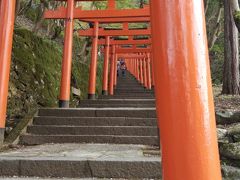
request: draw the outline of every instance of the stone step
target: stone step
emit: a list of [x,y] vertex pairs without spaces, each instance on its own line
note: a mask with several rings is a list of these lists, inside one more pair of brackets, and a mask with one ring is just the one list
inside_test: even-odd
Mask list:
[[145,91],[141,92],[122,92],[116,91],[115,90],[114,95],[118,95],[128,97],[134,96],[135,98],[135,96],[146,97],[144,96],[148,97],[151,96],[149,97],[154,97],[154,93],[152,92],[143,92]]
[[124,83],[117,82],[120,83],[116,85],[117,88],[124,87],[130,87],[143,88],[143,85],[138,83],[128,83],[124,82],[126,83],[122,82]]
[[4,177],[9,176],[13,176],[19,179],[26,177],[30,179],[35,179],[34,177],[51,179],[52,178],[61,178],[65,179],[70,178],[87,178],[91,179],[100,178],[109,179],[113,178],[130,179],[161,179],[161,166],[160,157],[144,156],[144,150],[152,147],[137,145],[124,145],[90,144],[47,144],[45,145],[35,146],[22,148],[0,153],[0,176]]
[[158,132],[157,127],[149,126],[144,127],[142,126],[130,126],[132,127],[124,126],[58,126],[34,125],[33,126],[29,126],[27,129],[27,133],[37,135],[112,135],[133,136],[158,136]]
[[141,84],[135,83],[125,83],[121,84],[117,84],[116,87],[117,88],[125,88],[129,87],[143,89],[144,88]]
[[136,94],[132,95],[121,95],[105,96],[99,96],[99,99],[150,99],[155,100],[155,99],[154,95],[150,94],[151,95],[141,95]]
[[35,117],[33,120],[33,124],[36,125],[59,125],[78,126],[155,126],[157,125],[156,120],[157,122],[156,118],[144,118],[116,117],[48,117],[42,116],[40,117]]
[[154,93],[152,91],[144,89],[139,89],[133,88],[135,89],[131,88],[122,88],[120,89],[116,89],[115,92],[124,93]]
[[143,88],[142,89],[138,88],[128,88],[130,87],[126,88],[115,89],[115,92],[132,93],[134,92],[147,93],[153,93],[154,91]]
[[116,107],[134,107],[138,108],[147,107],[155,107],[155,104],[151,103],[153,104],[143,104],[145,103],[137,104],[99,104],[101,103],[93,104],[83,104],[81,103],[77,106],[80,107],[90,107],[99,108]]
[[124,89],[130,89],[128,88],[133,89],[143,89],[141,90],[145,89],[143,86],[139,85],[120,85],[122,86],[119,85],[114,88],[116,89],[121,89],[119,90]]
[[117,85],[117,86],[126,85],[142,85],[134,79],[124,80],[119,80],[118,78]]
[[44,109],[39,109],[38,115],[41,116],[47,116],[66,117],[133,117],[152,118],[156,118],[156,109],[154,108],[71,108],[67,109],[55,108],[48,108]]
[[80,104],[155,104],[155,99],[112,99],[114,100],[108,99],[98,99],[96,100],[82,100],[81,99]]
[[20,144],[27,145],[36,145],[54,143],[62,143],[60,144],[67,143],[93,143],[112,144],[135,144],[148,145],[155,146],[159,145],[159,140],[158,136],[130,136],[110,135],[38,135],[27,134],[20,136]]

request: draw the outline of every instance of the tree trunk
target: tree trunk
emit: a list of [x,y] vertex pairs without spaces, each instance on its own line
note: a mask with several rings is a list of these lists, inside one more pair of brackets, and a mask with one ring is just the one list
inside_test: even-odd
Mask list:
[[239,0],[224,0],[224,25],[225,39],[224,43],[225,49],[224,65],[223,80],[223,86],[222,93],[225,94],[230,94],[234,95],[239,94],[240,91],[239,86],[239,53],[238,44],[239,46],[238,37],[238,30],[235,24],[233,15],[235,11],[239,10],[238,1]]
[[45,0],[40,0],[40,7],[39,7],[40,9],[38,21],[36,23],[33,29],[33,32],[36,33],[38,32],[42,25],[44,21],[44,13],[45,11],[48,7],[48,2]]
[[221,34],[222,33],[221,28],[221,19],[223,10],[221,6],[218,11],[217,20],[216,25],[214,29],[215,29],[211,38],[210,37],[209,48],[211,50],[215,44],[218,38]]
[[204,0],[205,10],[205,16],[208,10],[209,4],[209,0]]
[[15,20],[20,10],[21,6],[21,0],[16,0],[16,4],[15,15]]

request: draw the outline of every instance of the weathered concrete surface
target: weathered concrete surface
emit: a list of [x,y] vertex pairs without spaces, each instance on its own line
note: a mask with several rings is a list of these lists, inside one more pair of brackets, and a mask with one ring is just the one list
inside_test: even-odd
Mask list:
[[152,118],[156,118],[156,108],[136,108],[127,107],[123,108],[71,108],[67,109],[55,108],[51,108],[39,109],[39,116],[47,116],[66,117],[137,117]]
[[127,99],[125,98],[134,99],[142,99],[140,98],[149,99],[154,99],[154,95],[150,94],[146,95],[140,95],[137,94],[133,95],[117,95],[109,96],[103,97],[105,96],[99,96],[99,99]]
[[158,136],[158,132],[157,127],[147,126],[143,127],[143,126],[115,126],[68,126],[50,126],[32,125],[34,126],[29,126],[27,130],[27,133],[33,134],[44,135],[112,135],[133,136]]
[[133,144],[154,145],[159,145],[159,140],[158,136],[131,136],[111,135],[40,135],[26,134],[20,137],[20,143],[26,145],[36,145],[50,143],[100,143],[119,144]]
[[[1,178],[0,176],[0,180],[62,180],[60,179],[69,180],[91,180],[100,179],[98,178],[47,178],[31,177],[3,177]],[[111,177],[111,180],[115,180],[117,179],[112,179]]]
[[0,148],[3,144],[4,138],[5,128],[0,128]]
[[[49,108],[39,110],[38,116],[34,118],[32,125],[28,127],[26,134],[20,137],[20,142],[25,145],[37,145],[39,146],[25,148],[0,154],[0,174],[6,176],[10,175],[35,177],[72,178],[103,178],[108,179],[112,178],[135,179],[156,179],[161,178],[161,164],[158,150],[152,146],[159,146],[159,140],[157,126],[154,92],[146,90],[135,81],[130,75],[127,79],[119,79],[118,90],[114,90],[118,95],[110,96],[102,96],[97,100],[85,100],[80,102],[80,108],[69,109]],[[45,144],[47,143],[60,143],[58,144]],[[97,143],[95,144],[85,144],[87,143]]]
[[161,178],[160,167],[161,169],[160,161],[160,157],[147,157],[143,155],[144,148],[145,149],[151,148],[149,146],[137,145],[125,145],[91,144],[46,144],[48,145],[43,145],[31,147],[27,147],[17,150],[7,151],[9,152],[0,153],[0,172],[1,176],[25,176],[48,177],[68,177],[70,178],[75,177],[88,178],[92,177],[101,178],[126,178],[130,179],[135,178]]
[[96,104],[94,103],[105,104],[116,104],[123,103],[128,104],[141,103],[146,104],[151,103],[155,103],[155,99],[144,99],[140,98],[142,99],[106,99],[90,100],[81,100],[81,102],[79,103],[86,104],[84,103],[88,104],[92,104],[90,103]]
[[138,108],[149,107],[155,107],[155,104],[126,104],[128,105],[124,104],[101,104],[95,103],[97,104],[81,104],[77,107],[87,107],[102,108],[108,108],[113,107],[111,108],[116,107],[134,107]]
[[40,117],[35,117],[33,123],[35,125],[58,125],[77,126],[157,126],[157,122],[156,118],[148,118],[120,117],[47,117],[44,116]]
[[79,105],[79,107],[93,107],[97,108],[112,107],[112,108],[117,107],[137,107],[142,108],[147,107],[145,108],[151,107],[155,107],[155,100],[149,99],[129,99],[131,100],[125,99],[108,99],[110,100],[103,99],[99,99],[97,100],[82,100]]
[[[48,178],[32,177],[3,177],[1,178],[0,176],[0,180],[63,180],[61,179],[68,180],[124,180],[124,178]],[[146,178],[143,179],[147,180]],[[155,177],[154,179],[156,179]]]

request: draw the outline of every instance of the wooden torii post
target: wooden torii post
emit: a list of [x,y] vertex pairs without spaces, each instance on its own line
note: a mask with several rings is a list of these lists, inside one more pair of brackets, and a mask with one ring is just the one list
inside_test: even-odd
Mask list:
[[112,49],[111,52],[111,56],[112,60],[110,62],[110,71],[109,86],[109,94],[112,95],[114,94],[114,75],[115,67],[114,69],[116,58],[116,48],[114,44],[111,49]]
[[16,1],[14,0],[1,0],[0,3],[0,145],[3,143],[4,137],[6,118],[7,103],[8,91],[9,78],[10,72],[11,54],[12,50],[13,32],[14,27],[15,11],[15,7]]
[[[210,71],[205,21],[203,0],[176,0],[172,1],[166,0],[151,0],[151,17],[154,65],[155,85],[155,91],[158,117],[160,117],[159,122],[162,154],[163,180],[222,180],[217,139],[217,135]],[[160,56],[161,61],[157,61]]]
[[[140,75],[139,70],[141,67],[141,71],[143,78],[142,79],[144,83],[143,82],[144,86],[148,89],[151,89],[152,87],[151,69],[150,58],[150,53],[147,53],[139,55],[137,54],[119,54],[119,57],[123,58],[127,60],[129,60],[131,68],[130,67],[131,72],[140,83]],[[144,59],[146,62],[145,68],[143,65]],[[139,66],[139,61],[141,61],[141,66]],[[144,72],[145,70],[145,74],[143,72]]]
[[118,48],[116,49],[116,53],[146,53],[150,55],[148,57],[139,59],[139,70],[140,68],[139,76],[140,82],[145,88],[150,89],[151,89],[152,84],[151,83],[151,75],[150,58],[151,48],[138,48],[135,47],[131,48]]
[[[116,40],[112,39],[109,41],[109,45],[150,45],[152,43],[151,39],[138,40],[136,39],[137,40],[132,39],[122,40]],[[105,45],[106,44],[106,40],[105,39],[101,39],[97,42],[100,42],[97,44],[101,45]]]
[[105,48],[104,55],[104,60],[103,73],[102,77],[103,75],[102,79],[103,77],[102,84],[102,95],[108,95],[108,73],[109,65],[109,61],[110,55],[109,57],[110,50],[109,52],[110,46],[110,36],[105,36],[105,41],[103,45],[105,45],[104,50]]
[[[72,57],[72,49],[73,31],[74,19],[78,19],[82,21],[90,22],[94,22],[94,28],[93,32],[94,37],[92,49],[89,79],[88,98],[91,99],[95,99],[96,81],[97,56],[97,49],[99,30],[99,23],[108,22],[118,22],[127,21],[131,22],[131,21],[135,22],[147,20],[149,21],[150,13],[149,7],[145,7],[141,9],[116,9],[116,4],[115,0],[108,0],[108,8],[105,10],[83,10],[74,6],[76,1],[85,1],[83,0],[64,0],[67,1],[67,8],[63,7],[59,7],[58,9],[54,10],[49,10],[45,11],[44,17],[47,19],[66,19],[65,28],[64,46],[62,66],[62,73],[60,93],[59,100],[59,107],[69,108],[70,90],[71,71]],[[87,0],[90,1],[95,1],[93,0]]]
[[[146,45],[151,44],[151,39],[139,40],[133,40],[132,36],[131,38],[130,36],[128,40],[110,40],[109,45],[142,45]],[[104,95],[108,94],[106,92],[108,84],[107,85],[108,79],[107,81],[108,77],[108,57],[106,53],[106,51],[108,51],[107,47],[109,47],[110,46],[106,46],[105,49],[104,70],[103,68],[103,95]],[[136,73],[138,73],[139,72],[137,67],[139,67],[139,63],[137,59],[141,57],[135,55],[136,69]],[[130,57],[126,54],[118,54],[119,58],[121,57],[124,58],[128,59],[132,56],[130,54]],[[101,39],[100,41],[99,39],[99,45],[101,45],[108,44],[108,43],[105,39]],[[139,76],[137,78],[139,81]],[[147,58],[146,55],[145,58]],[[147,81],[150,82],[150,81],[151,80]],[[150,89],[149,86],[148,88]]]
[[[135,63],[135,66],[134,64],[135,58],[130,58],[132,62],[131,62],[127,64],[131,67],[131,71],[132,73],[146,89],[151,89],[152,87],[151,69],[150,58],[151,48],[147,47],[148,48],[137,48],[135,44],[133,47],[129,48],[118,48],[114,51],[116,51],[116,53],[121,54],[120,58],[121,57],[127,57],[122,55],[122,53],[123,54],[136,53],[141,54],[135,57],[137,57],[137,61],[139,61],[139,63]],[[138,72],[135,71],[137,70]],[[131,57],[130,55],[129,57]]]
[[[99,28],[98,32],[98,36],[105,37],[106,37],[105,40],[107,37],[120,36],[125,36],[144,35],[148,35],[148,37],[151,33],[151,29],[150,28],[144,29],[129,29],[128,22],[125,22],[121,24],[123,24],[123,28],[122,29],[114,30],[108,30],[101,28]],[[90,77],[96,77],[96,70],[95,63],[90,66],[92,71],[90,71],[89,90],[89,99],[94,99],[95,96],[91,94],[95,94],[96,86],[96,79]],[[107,48],[105,51],[104,67],[103,70],[103,77],[102,92],[103,96],[108,94],[107,90],[108,74],[108,56],[106,53],[109,52]],[[83,30],[79,30],[78,32],[79,36],[87,36],[94,37],[94,33],[96,33],[96,29],[90,28],[91,29]],[[114,79],[113,86],[116,86],[117,81],[117,77],[116,72],[117,72],[116,68],[117,64],[117,55],[112,56],[115,62],[113,72],[114,70]],[[129,43],[144,43],[148,44],[151,42],[148,40],[137,40],[129,39]],[[108,49],[110,45],[113,45],[114,40],[109,41],[109,44],[107,46],[106,43],[108,43],[108,42],[101,40],[101,42],[98,41],[99,46],[104,44]],[[92,61],[97,63],[97,60]],[[115,43],[115,45],[119,45],[117,44]],[[96,50],[96,46],[94,49]],[[112,92],[109,94],[113,94]],[[127,43],[127,41],[124,42]]]

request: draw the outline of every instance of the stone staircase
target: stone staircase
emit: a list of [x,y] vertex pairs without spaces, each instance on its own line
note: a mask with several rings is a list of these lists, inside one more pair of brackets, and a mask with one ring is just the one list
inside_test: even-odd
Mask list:
[[27,132],[20,137],[19,143],[25,146],[17,150],[4,152],[0,154],[0,176],[16,176],[74,178],[127,178],[125,179],[139,178],[156,179],[161,177],[160,157],[147,154],[148,151],[155,150],[159,143],[158,132],[156,120],[155,101],[153,91],[145,90],[128,72],[126,78],[119,77],[114,96],[102,96],[97,100],[82,100],[78,108],[70,109],[61,109],[55,108],[39,109],[38,116],[34,117],[32,124],[27,127]]

